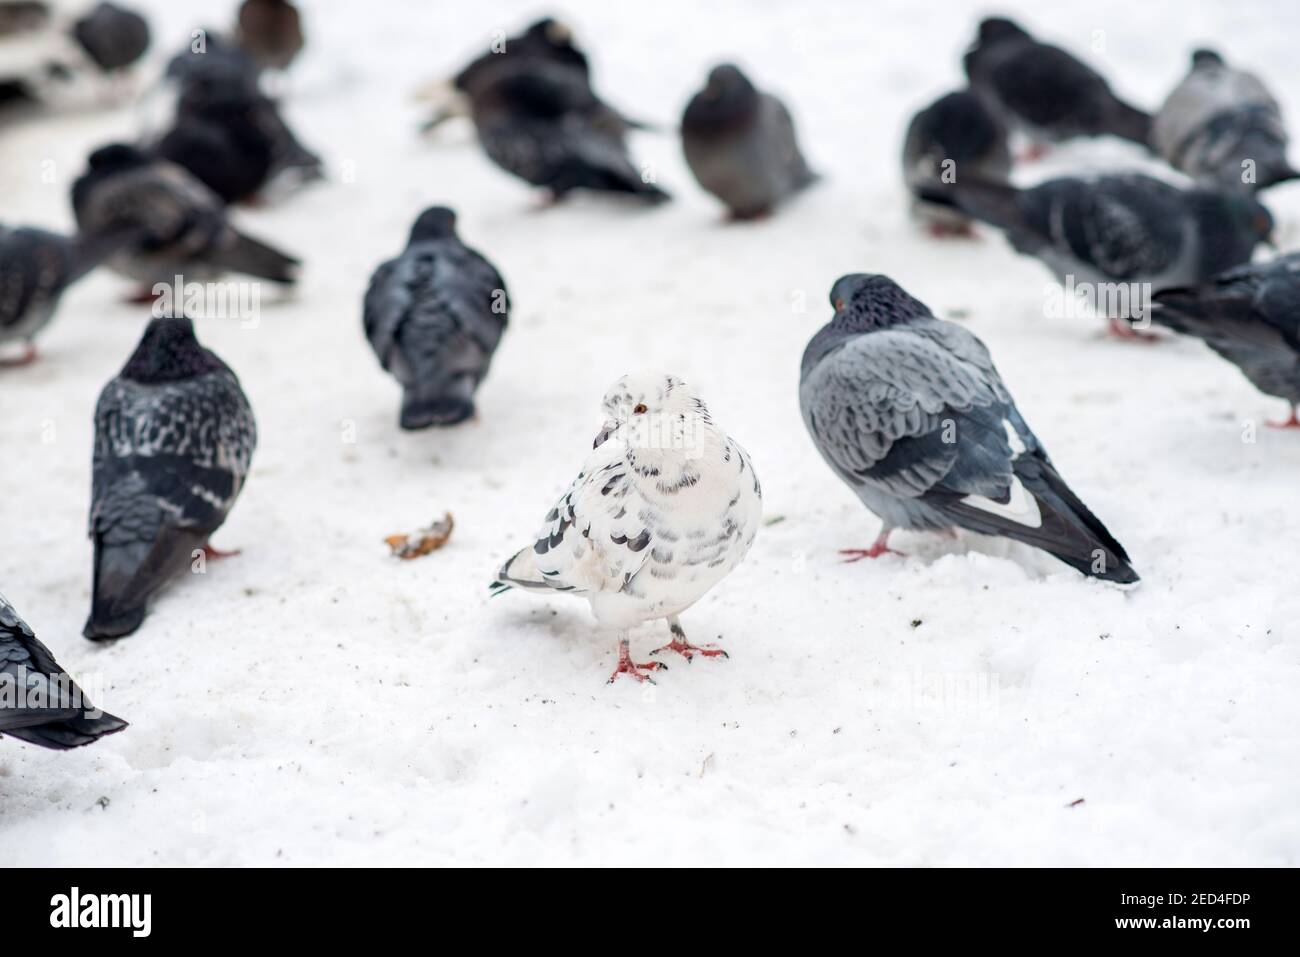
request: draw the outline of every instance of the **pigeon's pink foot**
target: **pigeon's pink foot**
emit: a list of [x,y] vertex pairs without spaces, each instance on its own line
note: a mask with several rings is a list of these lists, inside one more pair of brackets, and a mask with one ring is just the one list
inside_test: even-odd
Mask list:
[[955,238],[970,239],[975,238],[976,234],[971,223],[929,222],[927,229],[929,235],[934,238],[941,239]]
[[1297,410],[1293,408],[1288,419],[1280,422],[1266,422],[1267,427],[1278,429],[1295,429],[1300,428],[1300,419],[1297,415]]
[[29,343],[25,347],[24,351],[21,355],[8,358],[0,358],[0,368],[18,368],[32,364],[37,359],[37,350],[33,344]]
[[1130,342],[1140,342],[1149,344],[1161,341],[1162,337],[1152,333],[1135,329],[1125,321],[1111,316],[1108,320],[1108,336]]
[[871,547],[864,549],[840,549],[838,554],[850,556],[844,559],[844,563],[851,563],[866,559],[874,559],[889,554],[902,556],[903,554],[887,547],[887,541],[893,529],[883,529]]
[[639,682],[646,682],[655,683],[649,674],[658,670],[667,670],[667,666],[659,662],[639,663],[632,661],[630,654],[630,648],[627,640],[621,640],[619,646],[619,657],[617,666],[607,682],[612,684],[620,674],[625,674],[634,678]]
[[235,550],[227,551],[219,550],[209,543],[204,545],[201,549],[208,560],[219,560],[237,556],[241,554],[241,550]]
[[157,292],[152,287],[142,287],[134,293],[126,297],[123,301],[128,304],[152,304],[161,297],[161,293]]
[[1050,147],[1046,144],[1039,142],[1035,142],[1030,144],[1016,157],[1019,162],[1035,162],[1042,159],[1050,153]]
[[716,657],[729,658],[729,654],[724,650],[711,645],[701,646],[692,645],[687,641],[683,630],[677,622],[670,622],[670,629],[674,639],[669,643],[654,650],[649,654],[656,655],[665,651],[672,651],[681,655],[691,662],[696,654],[705,657]]

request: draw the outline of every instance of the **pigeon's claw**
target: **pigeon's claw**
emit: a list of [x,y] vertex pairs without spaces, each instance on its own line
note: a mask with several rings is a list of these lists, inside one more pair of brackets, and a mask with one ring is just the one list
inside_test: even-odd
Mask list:
[[31,343],[27,343],[22,354],[18,356],[12,357],[0,358],[0,368],[17,368],[32,364],[37,358],[37,351],[35,346]]
[[729,654],[724,650],[711,645],[697,646],[691,644],[682,638],[675,637],[671,642],[650,652],[651,656],[666,651],[673,651],[685,657],[689,662],[693,661],[694,656],[698,654],[704,657],[716,657],[729,658]]
[[1293,408],[1289,418],[1280,422],[1269,421],[1265,423],[1271,428],[1282,429],[1295,429],[1300,428],[1300,418],[1297,414],[1297,410]]
[[1135,329],[1130,324],[1123,320],[1112,316],[1108,321],[1108,335],[1113,338],[1133,342],[1153,343],[1162,341],[1162,337],[1156,334]]
[[659,670],[667,670],[667,666],[659,662],[637,663],[631,659],[629,643],[627,639],[621,639],[619,643],[619,657],[617,666],[606,683],[612,684],[620,674],[626,674],[634,678],[639,682],[655,683],[649,673]]
[[202,550],[206,559],[211,560],[219,560],[240,555],[241,551],[237,549],[228,551],[217,549],[209,543],[202,546]]

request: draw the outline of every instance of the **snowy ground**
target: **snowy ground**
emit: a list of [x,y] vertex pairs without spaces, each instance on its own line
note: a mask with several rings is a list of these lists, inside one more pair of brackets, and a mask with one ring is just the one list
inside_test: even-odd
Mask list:
[[[462,126],[421,141],[410,91],[541,10],[534,3],[306,2],[311,46],[292,78],[289,120],[330,161],[332,181],[273,206],[234,213],[245,228],[303,256],[308,270],[293,301],[266,304],[257,329],[213,318],[198,331],[242,376],[262,431],[250,483],[216,544],[244,553],[170,589],[136,636],[106,648],[82,640],[92,557],[85,531],[93,401],[138,339],[147,313],[120,302],[126,283],[104,272],[75,288],[44,338],[39,364],[0,376],[0,586],[70,671],[102,679],[101,705],[133,722],[128,732],[66,755],[0,741],[0,859],[13,864],[647,863],[1283,865],[1300,863],[1300,596],[1296,593],[1298,434],[1250,428],[1285,411],[1195,342],[1136,347],[1102,339],[1093,320],[1044,318],[1048,274],[990,234],[973,243],[934,243],[909,225],[895,158],[909,113],[960,81],[959,56],[982,9],[958,4],[744,3],[626,5],[568,2],[561,9],[594,53],[596,85],[627,113],[671,124],[711,63],[733,57],[793,106],[807,152],[827,181],[769,222],[729,227],[691,179],[672,135],[639,135],[634,145],[677,201],[652,211],[588,198],[536,213],[529,190],[488,164]],[[830,315],[826,291],[846,271],[880,271],[980,334],[1064,475],[1128,548],[1145,581],[1130,594],[1086,580],[1040,553],[994,540],[899,537],[907,557],[840,565],[835,549],[869,543],[878,526],[818,458],[800,422],[795,389],[803,344]],[[605,684],[615,651],[579,602],[486,592],[498,562],[524,543],[589,449],[604,388],[621,372],[664,367],[691,379],[758,466],[768,521],[746,563],[685,616],[688,633],[729,647],[732,659],[674,666],[655,688]],[[516,308],[473,424],[451,431],[399,434],[396,385],[380,371],[361,334],[359,302],[373,265],[399,249],[414,214],[436,200],[460,210],[462,235],[500,266]],[[1291,119],[1300,120],[1293,45],[1300,12],[1281,3],[1143,4],[1103,0],[1029,12],[1028,25],[1096,61],[1122,94],[1151,107],[1182,74],[1192,46],[1211,39],[1270,79]],[[90,148],[138,129],[137,110],[80,111],[0,131],[0,218],[67,228],[69,187]],[[225,25],[234,3],[155,1],[156,56],[182,44],[194,24]],[[420,561],[396,563],[381,540],[447,511],[457,519],[450,546]],[[1119,143],[1076,144],[1026,175],[1141,160]],[[1286,246],[1299,246],[1300,186],[1270,194]],[[667,637],[657,622],[633,634],[638,653]]]

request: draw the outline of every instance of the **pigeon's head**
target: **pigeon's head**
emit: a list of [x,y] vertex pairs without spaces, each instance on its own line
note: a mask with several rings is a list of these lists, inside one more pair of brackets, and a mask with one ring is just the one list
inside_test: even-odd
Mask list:
[[710,422],[708,411],[696,392],[677,376],[659,373],[642,373],[624,375],[610,387],[602,401],[602,411],[606,420],[592,447],[597,447],[616,434],[626,441],[629,446],[673,448],[674,435],[679,438],[702,422]]
[[574,34],[568,25],[551,17],[546,17],[534,23],[524,31],[521,45],[530,52],[534,52],[555,62],[577,67],[585,73],[589,70],[587,58],[574,44]]
[[734,64],[724,63],[714,67],[710,72],[705,87],[691,99],[683,118],[683,128],[689,132],[711,133],[745,121],[752,116],[758,105],[758,92],[746,75]]
[[97,149],[91,153],[88,159],[89,168],[94,171],[117,171],[145,165],[149,162],[149,158],[137,147],[124,143],[112,143]]
[[1011,19],[1003,17],[990,17],[985,19],[978,25],[977,40],[977,46],[993,45],[1011,39],[1028,38],[1030,34]]
[[456,213],[448,207],[434,206],[423,211],[414,223],[410,233],[409,242],[413,242],[456,237]]
[[224,368],[224,364],[197,341],[191,319],[181,316],[177,317],[157,317],[150,322],[134,352],[120,373],[121,378],[147,384],[179,381]]
[[739,67],[732,63],[723,63],[716,66],[710,71],[703,94],[706,99],[718,99],[739,93],[745,93],[754,89],[753,84]]
[[928,307],[908,294],[889,277],[878,274],[848,274],[837,280],[832,287],[829,298],[835,310],[832,326],[847,332],[865,332],[906,322],[915,318],[928,317],[932,315]]
[[1192,69],[1209,68],[1216,68],[1224,65],[1224,61],[1221,55],[1215,50],[1208,48],[1201,48],[1194,51],[1191,56],[1191,63]]

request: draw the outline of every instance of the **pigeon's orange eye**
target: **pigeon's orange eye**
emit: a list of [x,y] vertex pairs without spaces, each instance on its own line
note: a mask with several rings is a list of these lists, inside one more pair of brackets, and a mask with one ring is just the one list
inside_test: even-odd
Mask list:
[[633,410],[633,414],[642,414],[647,412],[647,406],[642,403],[636,405]]
[[837,298],[834,303],[835,311],[842,311],[844,308],[844,300],[841,298]]

